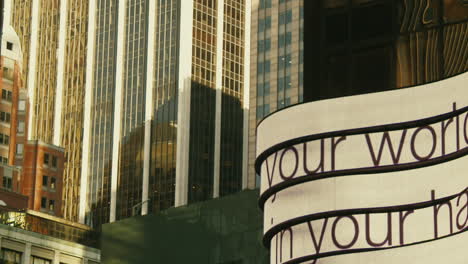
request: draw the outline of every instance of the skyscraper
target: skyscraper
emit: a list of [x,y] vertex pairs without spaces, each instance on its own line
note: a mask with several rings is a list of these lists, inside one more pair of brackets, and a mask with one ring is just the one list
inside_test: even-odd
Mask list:
[[23,74],[30,101],[30,109],[28,135],[28,140],[40,140],[46,143],[59,146],[65,148],[65,157],[63,181],[63,215],[66,219],[78,221],[78,212],[80,183],[83,130],[83,113],[84,105],[83,101],[85,88],[87,42],[88,1],[46,0],[37,1],[25,0],[6,1],[11,5],[12,17],[12,25],[19,36],[23,53]]
[[250,81],[252,88],[250,92],[249,135],[249,181],[248,185],[251,189],[259,184],[254,171],[256,132],[256,125],[266,116],[275,111],[290,105],[302,102],[303,94],[303,56],[304,52],[303,33],[304,14],[303,9],[303,0],[254,0],[252,4],[251,64]]
[[125,218],[140,212],[144,214],[171,207],[212,198],[238,191],[246,186],[246,161],[247,138],[242,136],[247,128],[247,115],[249,78],[245,77],[249,69],[249,14],[250,2],[246,0],[174,0],[160,1],[138,0],[98,0],[89,2],[87,73],[83,151],[81,187],[80,221],[96,226],[106,222]]
[[17,0],[12,3],[13,24],[20,37],[24,52],[23,64],[29,66],[24,69],[31,105],[29,138],[60,146],[65,149],[64,194],[64,218],[81,221],[95,226],[141,213],[146,213],[233,193],[246,187],[247,149],[247,119],[249,80],[245,74],[249,72],[250,0],[186,0],[158,1],[140,0],[44,1]]

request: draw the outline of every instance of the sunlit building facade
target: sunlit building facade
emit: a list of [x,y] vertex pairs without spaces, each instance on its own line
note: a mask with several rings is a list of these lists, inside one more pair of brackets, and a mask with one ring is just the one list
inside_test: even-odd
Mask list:
[[249,80],[246,75],[249,71],[249,38],[250,0],[176,0],[160,1],[138,0],[96,0],[89,2],[88,51],[86,62],[87,73],[84,109],[85,117],[82,165],[81,190],[80,221],[93,226],[126,218],[138,214],[145,214],[233,193],[245,188],[247,184],[246,170],[247,158],[243,153],[247,151],[247,138],[242,136],[247,130],[247,119]]
[[2,34],[2,40],[0,62],[0,91],[1,95],[0,100],[0,164],[13,166],[22,164],[23,155],[27,125],[27,94],[24,88],[22,70],[22,52],[18,36],[14,30],[9,24],[9,13],[5,18],[5,22]]
[[80,197],[81,158],[82,154],[84,96],[86,76],[87,33],[88,13],[88,1],[48,0],[33,1],[29,0],[5,0],[5,9],[11,12],[11,24],[18,34],[23,52],[23,70],[24,81],[30,101],[29,112],[29,124],[26,136],[30,140],[40,140],[48,144],[59,146],[65,149],[65,157],[63,181],[63,217],[77,222]]
[[249,67],[250,27],[250,0],[200,0],[194,1],[104,0],[82,1],[58,0],[48,1],[10,0],[5,2],[8,9],[12,11],[12,24],[19,36],[23,52],[23,77],[31,103],[27,140],[37,140],[62,147],[65,151],[63,183],[63,216],[68,220],[85,222],[93,226],[134,215],[136,211],[145,213],[236,192],[246,186],[246,161],[247,139],[241,135],[247,131],[248,90],[250,79],[245,77]]
[[283,108],[303,101],[303,60],[304,56],[303,31],[304,18],[303,5],[304,0],[253,0],[252,4],[251,35],[251,62],[250,81],[252,89],[250,91],[249,132],[249,147],[248,184],[249,188],[259,187],[259,179],[254,170],[256,133],[257,124],[265,117],[271,113]]

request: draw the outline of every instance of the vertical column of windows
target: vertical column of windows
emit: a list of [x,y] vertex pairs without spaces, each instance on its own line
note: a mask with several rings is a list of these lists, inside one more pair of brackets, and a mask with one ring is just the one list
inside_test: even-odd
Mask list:
[[65,148],[65,157],[63,179],[63,198],[63,208],[64,212],[63,216],[67,219],[77,221],[78,208],[79,202],[81,167],[82,145],[83,139],[84,105],[86,68],[82,66],[86,64],[88,11],[88,0],[81,1],[68,1],[67,8],[66,42],[65,47],[65,64],[63,84],[62,122],[61,146]]
[[31,36],[31,30],[32,14],[32,1],[28,0],[16,0],[12,2],[12,7],[11,24],[18,36],[19,36],[23,59],[22,64],[22,75],[23,83],[27,85],[27,79],[29,67],[29,59]]
[[216,16],[217,6],[217,0],[194,0],[193,48],[192,57],[192,80],[200,84],[213,88],[215,87],[216,61],[216,28],[217,20]]
[[216,54],[217,32],[217,10],[224,7],[218,7],[218,0],[194,0],[193,17],[193,36],[192,59],[192,80],[190,110],[190,130],[188,196],[188,203],[210,199],[213,195],[214,146],[216,99],[216,56],[222,56],[222,54]]
[[256,97],[257,99],[257,103],[256,114],[257,122],[270,113],[270,66],[271,43],[271,29],[272,25],[271,8],[271,0],[261,0],[258,11],[258,16],[257,37],[258,41],[257,46],[257,85],[256,89],[257,93]]
[[293,19],[291,5],[290,1],[282,1],[279,5],[278,12],[278,63],[277,86],[277,109],[280,109],[291,104],[291,94],[292,82],[291,77],[292,55],[292,25]]
[[129,217],[133,214],[132,208],[141,202],[142,188],[143,162],[144,126],[146,83],[146,65],[148,9],[149,0],[127,0],[125,15],[125,44],[123,88],[122,124],[121,128],[122,134],[120,149],[119,176],[117,190],[117,219]]
[[169,0],[165,1],[157,1],[155,13],[156,17],[155,42],[155,55],[153,97],[153,119],[151,129],[151,157],[149,183],[149,210],[154,212],[174,206],[175,190],[176,160],[177,138],[177,107],[178,103],[177,92],[178,53],[179,11],[180,8],[178,0]]
[[96,39],[94,65],[93,92],[91,106],[91,125],[90,142],[92,142],[90,149],[88,190],[88,206],[91,210],[88,213],[86,222],[94,226],[98,226],[109,221],[110,205],[111,167],[112,161],[111,156],[113,144],[112,140],[113,130],[113,124],[115,85],[116,50],[117,12],[118,0],[96,0]]
[[219,191],[221,196],[239,191],[242,187],[242,158],[243,136],[243,105],[244,83],[244,75],[245,19],[245,0],[224,0],[223,35],[222,93],[221,108],[220,169],[220,187]]
[[58,46],[60,0],[41,0],[39,9],[38,44],[36,56],[37,56],[36,74],[35,93],[35,98],[32,98],[33,110],[33,122],[32,138],[41,140],[52,143],[54,116],[55,98],[55,94],[57,70],[57,56],[56,54]]

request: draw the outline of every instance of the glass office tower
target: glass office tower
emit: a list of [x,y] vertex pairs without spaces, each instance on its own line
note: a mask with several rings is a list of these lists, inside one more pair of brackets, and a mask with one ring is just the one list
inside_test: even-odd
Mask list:
[[94,226],[140,213],[144,214],[166,208],[203,200],[239,191],[246,186],[246,162],[247,138],[242,136],[247,130],[247,119],[249,78],[244,77],[249,68],[250,10],[250,0],[96,0],[76,1],[68,0],[10,0],[13,13],[12,23],[19,36],[23,49],[23,71],[31,103],[31,114],[28,138],[41,140],[65,148],[64,199],[64,215],[67,219],[84,222]]
[[23,56],[22,68],[25,86],[30,100],[28,136],[28,140],[41,140],[47,143],[65,148],[65,159],[63,181],[63,217],[69,220],[77,221],[80,198],[80,185],[84,114],[84,101],[85,83],[87,74],[86,65],[88,10],[88,1],[56,0],[5,0],[12,12],[11,23],[20,39]]
[[250,0],[171,0],[161,1],[139,0],[95,0],[89,2],[88,46],[87,77],[84,109],[85,117],[83,149],[81,189],[80,221],[95,226],[140,214],[145,214],[180,205],[205,200],[239,191],[246,186],[246,162],[247,138],[243,136],[247,128],[247,119],[249,80],[246,76],[249,58],[249,17]]

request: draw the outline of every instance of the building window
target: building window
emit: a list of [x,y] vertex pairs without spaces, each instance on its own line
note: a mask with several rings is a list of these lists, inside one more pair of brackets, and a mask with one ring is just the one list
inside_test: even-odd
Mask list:
[[264,64],[263,62],[259,62],[257,66],[257,71],[260,75],[261,74],[264,72]]
[[265,61],[263,65],[264,67],[264,73],[269,73],[270,71],[270,61],[268,60],[266,61]]
[[264,116],[267,116],[270,112],[270,105],[269,104],[265,104],[264,107]]
[[278,100],[277,104],[277,108],[280,109],[285,107],[285,103],[284,99],[279,99],[281,100]]
[[292,34],[291,32],[287,32],[284,34],[280,34],[278,37],[278,43],[279,47],[282,47],[290,45],[292,42]]
[[264,52],[264,40],[259,40],[258,43],[258,52]]
[[4,89],[2,89],[2,99],[10,102],[12,101],[12,92]]
[[56,156],[52,156],[52,166],[53,168],[57,168],[57,157]]
[[279,59],[278,66],[280,70],[284,68],[292,67],[291,66],[292,61],[291,56],[291,54],[288,54],[284,56],[280,56]]
[[261,106],[257,106],[257,120],[259,120],[263,118],[263,105]]
[[271,8],[271,0],[260,0],[260,8]]
[[20,133],[24,133],[25,126],[25,122],[23,121],[18,121],[17,132]]
[[258,29],[259,32],[264,32],[262,31],[267,30],[271,28],[271,17],[269,16],[264,19],[261,19],[259,20]]
[[281,12],[279,15],[279,23],[280,25],[285,24],[291,23],[292,21],[292,10],[288,10],[284,12]]
[[26,104],[25,100],[20,100],[18,106],[18,110],[21,111],[25,111],[26,105]]
[[24,146],[23,144],[17,144],[16,147],[16,153],[17,155],[21,155],[23,154]]
[[3,177],[2,184],[3,188],[11,190],[12,188],[12,177],[9,177],[5,175]]
[[43,175],[42,182],[43,187],[47,187],[48,185],[48,176]]
[[265,39],[264,44],[264,51],[269,51],[271,48],[271,43],[270,39]]
[[11,114],[6,112],[0,111],[0,120],[1,122],[10,123],[11,118]]
[[35,256],[31,256],[32,260],[32,263],[30,264],[51,264],[51,260],[40,258]]
[[48,165],[49,161],[49,154],[45,153],[44,156],[44,163],[43,161],[44,165]]
[[21,262],[21,253],[9,249],[3,248],[1,249],[0,262],[0,263],[11,264],[20,264]]
[[4,164],[8,164],[8,158],[6,157],[0,156],[0,163]]
[[10,136],[6,135],[0,133],[0,144],[7,145],[9,144],[9,137]]
[[13,43],[11,42],[7,42],[7,49],[12,51],[13,49]]
[[50,211],[54,211],[55,205],[55,201],[53,200],[49,200],[49,209]]
[[56,187],[56,178],[55,177],[51,177],[51,181],[50,186],[51,189],[55,189]]
[[46,209],[47,207],[47,198],[46,197],[42,197],[41,200],[41,208],[42,208]]
[[271,49],[271,41],[270,39],[266,39],[264,40],[259,40],[258,43],[258,52],[261,53],[268,51]]
[[270,93],[270,84],[269,82],[265,82],[263,88],[263,94],[264,96],[268,96]]

